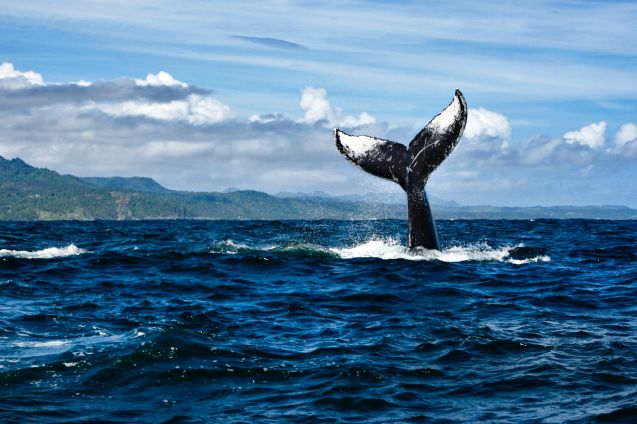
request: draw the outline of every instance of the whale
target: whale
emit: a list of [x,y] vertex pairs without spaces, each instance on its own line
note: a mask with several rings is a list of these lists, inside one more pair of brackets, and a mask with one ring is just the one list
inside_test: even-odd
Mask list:
[[451,103],[440,113],[433,118],[411,141],[408,146],[388,140],[365,135],[351,135],[334,128],[334,141],[339,151],[345,158],[372,175],[397,183],[406,192],[408,213],[408,248],[419,248],[441,250],[435,223],[425,189],[429,177],[450,154],[458,143],[465,129],[468,111],[466,101],[460,90],[456,90]]

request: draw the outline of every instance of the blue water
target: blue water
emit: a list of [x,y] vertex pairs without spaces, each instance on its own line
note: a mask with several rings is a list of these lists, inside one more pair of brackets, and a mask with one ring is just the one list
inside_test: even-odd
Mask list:
[[226,222],[195,221],[0,223],[0,422],[260,422],[637,422],[637,221],[439,221],[442,252],[404,250],[405,221],[366,221]]

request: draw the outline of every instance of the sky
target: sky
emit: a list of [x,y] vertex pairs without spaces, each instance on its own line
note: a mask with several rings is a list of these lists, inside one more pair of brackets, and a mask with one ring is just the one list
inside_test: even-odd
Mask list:
[[341,158],[331,137],[334,128],[406,143],[452,100],[454,89],[461,88],[470,109],[465,135],[449,158],[432,174],[426,189],[430,195],[468,205],[529,206],[618,204],[637,206],[637,1],[463,1],[447,2],[356,0],[227,2],[213,1],[19,1],[0,1],[0,153],[5,158],[19,157],[32,165],[80,176],[150,176],[168,188],[197,191],[221,191],[228,188],[255,189],[272,193],[321,191],[332,194],[399,193],[398,185],[371,176]]

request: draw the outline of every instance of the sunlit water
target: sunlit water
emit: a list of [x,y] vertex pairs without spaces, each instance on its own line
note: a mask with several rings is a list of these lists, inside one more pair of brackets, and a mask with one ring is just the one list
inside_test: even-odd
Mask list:
[[411,250],[404,248],[405,221],[243,222],[177,221],[123,222],[0,223],[0,422],[538,422],[635,421],[637,405],[637,221],[440,221],[441,251]]

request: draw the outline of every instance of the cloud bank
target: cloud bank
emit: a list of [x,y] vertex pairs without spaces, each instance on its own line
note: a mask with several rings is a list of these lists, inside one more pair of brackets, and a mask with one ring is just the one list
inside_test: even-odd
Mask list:
[[[0,68],[0,156],[20,157],[32,164],[82,176],[148,175],[170,188],[213,191],[232,187],[256,189],[270,192],[322,190],[333,194],[396,191],[398,186],[362,173],[342,158],[333,145],[331,129],[338,126],[353,134],[368,134],[407,143],[426,122],[398,125],[382,121],[364,111],[349,113],[331,103],[325,88],[306,86],[301,91],[298,114],[292,118],[272,110],[246,118],[238,116],[210,90],[180,81],[166,72],[150,73],[143,79],[121,78],[115,80],[50,84],[36,71],[20,71],[10,63],[3,63]],[[514,140],[515,131],[506,115],[481,107],[471,108],[464,138],[448,160],[433,175],[428,189],[436,195],[469,203],[496,203],[493,199],[502,198],[504,203],[551,203],[549,194],[557,192],[572,193],[573,203],[586,191],[605,183],[608,200],[623,193],[634,198],[636,194],[617,185],[632,171],[637,154],[637,125],[628,122],[618,127],[610,143],[606,138],[608,129],[605,121],[594,122],[556,137],[541,135],[525,140]]]

